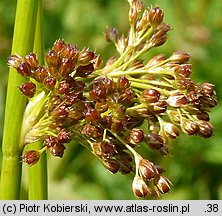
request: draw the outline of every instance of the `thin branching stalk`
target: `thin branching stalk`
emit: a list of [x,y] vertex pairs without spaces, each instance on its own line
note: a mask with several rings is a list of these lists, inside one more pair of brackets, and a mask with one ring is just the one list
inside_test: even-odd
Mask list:
[[[2,150],[3,154],[2,167],[1,177],[0,192],[0,199],[20,199],[21,174],[22,172],[21,154],[23,147],[22,139],[20,137],[21,128],[22,120],[23,115],[26,104],[26,98],[22,96],[18,90],[18,86],[26,79],[14,71],[16,69],[10,68],[9,72],[9,76],[7,94],[5,116],[3,138]],[[18,0],[17,4],[14,33],[12,48],[12,54],[16,53],[23,56],[33,50],[34,39],[38,4],[38,0]]]

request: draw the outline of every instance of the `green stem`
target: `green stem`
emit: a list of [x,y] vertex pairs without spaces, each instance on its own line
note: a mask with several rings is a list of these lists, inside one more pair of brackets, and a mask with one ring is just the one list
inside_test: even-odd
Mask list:
[[[48,199],[47,176],[47,156],[45,151],[41,155],[39,162],[33,166],[29,167],[28,168],[28,188],[29,200],[44,200]],[[36,31],[34,45],[34,50],[33,50],[38,56],[38,58],[40,65],[44,65],[44,43],[43,22],[43,4],[42,0],[38,0],[38,10],[36,26]],[[34,149],[38,150],[42,149],[43,145],[42,141],[37,141],[39,142],[33,143],[28,145],[28,149]]]
[[[22,164],[20,163],[21,159],[21,154],[23,147],[23,143],[19,143],[20,137],[21,127],[23,115],[26,104],[26,98],[19,93],[18,87],[21,83],[25,81],[25,78],[20,75],[12,68],[10,68],[9,73],[8,85],[6,103],[4,126],[3,138],[2,151],[3,155],[2,162],[1,181],[0,186],[0,199],[19,199],[20,197],[21,178]],[[23,56],[32,51],[33,49],[34,38],[36,22],[37,8],[38,0],[18,0],[17,5],[15,23],[13,40],[12,49],[12,54],[16,53]]]

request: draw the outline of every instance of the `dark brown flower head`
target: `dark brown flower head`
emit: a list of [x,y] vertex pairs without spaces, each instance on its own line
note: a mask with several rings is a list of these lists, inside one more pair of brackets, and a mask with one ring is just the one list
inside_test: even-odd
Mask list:
[[94,59],[95,55],[95,54],[94,52],[87,49],[83,49],[83,50],[79,52],[78,59],[78,63],[82,65],[88,65],[90,62],[91,61]]
[[67,148],[62,144],[56,143],[58,144],[56,144],[51,147],[50,148],[50,153],[54,156],[61,157],[62,159],[64,152],[64,150]]
[[19,86],[20,91],[26,96],[30,98],[32,98],[34,95],[36,91],[36,85],[32,82],[27,82],[23,83],[23,84]]
[[35,164],[39,161],[40,157],[40,155],[39,151],[33,150],[28,150],[30,151],[26,151],[22,156],[22,161],[26,163],[31,166]]
[[158,7],[154,7],[153,9],[152,6],[149,10],[149,20],[152,27],[155,28],[155,27],[160,25],[162,22],[164,17],[164,13],[163,10]]

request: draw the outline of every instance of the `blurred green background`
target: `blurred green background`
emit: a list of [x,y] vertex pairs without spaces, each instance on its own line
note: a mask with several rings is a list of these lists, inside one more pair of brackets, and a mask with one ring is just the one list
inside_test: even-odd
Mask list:
[[[218,99],[218,106],[214,108],[210,116],[216,132],[211,139],[182,136],[172,144],[171,155],[163,158],[145,153],[146,157],[163,166],[167,170],[166,175],[174,184],[170,193],[162,196],[161,199],[222,199],[222,135],[221,130],[222,120],[221,103],[220,99],[222,95],[222,13],[222,7],[221,0],[155,0],[144,0],[147,6],[158,4],[165,12],[165,22],[171,25],[173,30],[169,32],[169,39],[165,45],[152,51],[151,55],[162,53],[168,55],[177,50],[187,51],[192,57],[193,78],[198,82],[210,82],[215,85]],[[104,60],[114,54],[114,47],[105,41],[103,33],[107,25],[118,28],[120,33],[127,33],[128,27],[128,4],[126,0],[54,0],[44,0],[45,18],[45,47],[47,52],[57,38],[64,38],[67,43],[76,43],[80,48],[87,47],[100,53]],[[97,159],[81,146],[74,143],[68,147],[63,159],[49,157],[48,169],[49,173],[49,199],[135,199],[131,189],[131,183],[134,176],[113,175],[106,171]],[[12,0],[0,1],[0,140],[2,140],[3,120],[8,71],[7,64],[7,58],[10,54],[16,5],[16,1]],[[26,175],[24,175],[24,190],[26,187]]]

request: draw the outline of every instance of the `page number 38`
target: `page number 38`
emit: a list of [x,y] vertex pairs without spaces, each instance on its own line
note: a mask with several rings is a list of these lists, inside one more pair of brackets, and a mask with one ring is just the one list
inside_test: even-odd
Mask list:
[[219,209],[218,204],[207,204],[207,210],[204,211],[206,212],[218,212]]

